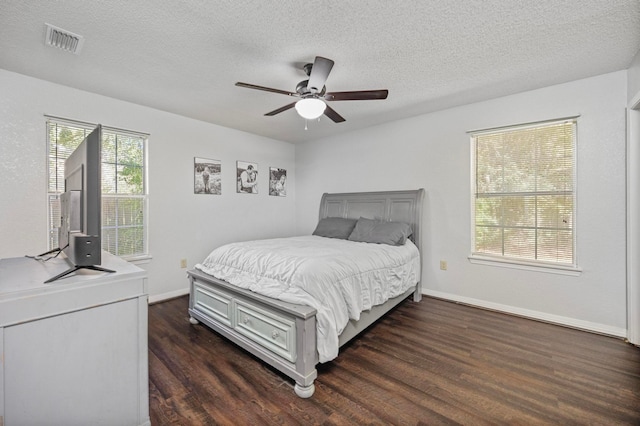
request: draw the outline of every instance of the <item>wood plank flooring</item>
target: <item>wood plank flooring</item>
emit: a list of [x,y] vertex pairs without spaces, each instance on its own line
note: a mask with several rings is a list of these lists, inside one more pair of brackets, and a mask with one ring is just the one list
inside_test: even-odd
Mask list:
[[416,304],[409,299],[341,350],[341,355],[333,362],[319,365],[315,393],[311,399],[300,399],[293,393],[293,382],[202,325],[193,326],[188,322],[187,296],[149,306],[150,413],[152,425],[312,425],[362,425],[515,424],[526,425],[553,424],[640,425],[640,349],[621,340],[430,298]]

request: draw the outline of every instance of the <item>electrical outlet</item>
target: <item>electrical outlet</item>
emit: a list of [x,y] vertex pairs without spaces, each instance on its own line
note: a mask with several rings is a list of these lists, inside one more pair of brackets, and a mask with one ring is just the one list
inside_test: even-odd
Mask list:
[[180,262],[180,267],[183,268],[187,268],[187,259],[181,259]]
[[440,263],[440,269],[443,270],[447,270],[447,261],[441,260]]

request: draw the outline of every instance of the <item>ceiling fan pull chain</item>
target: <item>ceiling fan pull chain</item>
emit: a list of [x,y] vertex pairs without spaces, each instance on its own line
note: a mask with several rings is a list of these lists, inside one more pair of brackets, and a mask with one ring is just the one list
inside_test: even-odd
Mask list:
[[308,125],[307,127],[308,121],[309,120],[305,119],[305,131],[309,130],[308,129]]

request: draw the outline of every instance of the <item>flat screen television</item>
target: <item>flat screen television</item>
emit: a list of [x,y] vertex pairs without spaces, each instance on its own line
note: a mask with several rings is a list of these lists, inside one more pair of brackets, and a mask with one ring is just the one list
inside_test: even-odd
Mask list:
[[46,281],[51,282],[70,274],[80,269],[89,269],[106,272],[114,271],[99,267],[101,263],[101,197],[102,151],[101,147],[102,137],[102,128],[99,124],[82,142],[66,160],[64,166],[65,193],[61,195],[61,225],[59,229],[59,249],[65,253],[67,260],[71,265],[70,269]]

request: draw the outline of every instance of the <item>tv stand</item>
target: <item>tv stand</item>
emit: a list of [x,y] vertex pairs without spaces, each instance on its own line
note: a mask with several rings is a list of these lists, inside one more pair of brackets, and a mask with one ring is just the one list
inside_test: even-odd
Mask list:
[[68,269],[70,265],[66,258],[52,258],[45,263],[26,257],[0,259],[0,425],[110,425],[151,426],[149,417],[147,273],[136,266],[103,251],[101,265],[117,272],[105,274],[81,270],[54,285],[44,284],[45,280]]
[[87,269],[91,270],[104,272],[109,273],[115,273],[115,271],[113,270],[93,265],[79,266],[77,265],[47,280],[43,283],[50,283],[68,275],[77,271],[81,269]]

